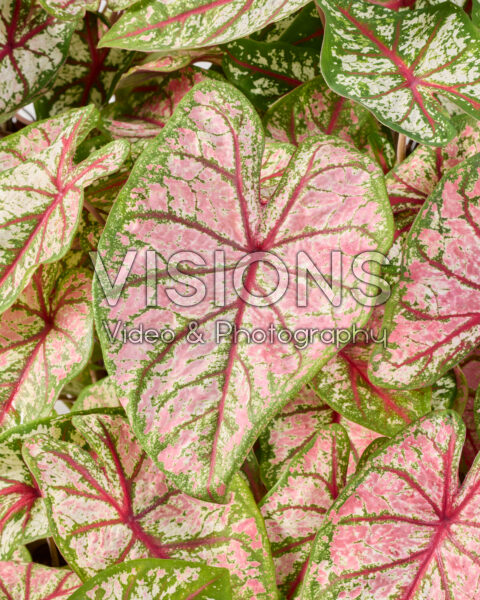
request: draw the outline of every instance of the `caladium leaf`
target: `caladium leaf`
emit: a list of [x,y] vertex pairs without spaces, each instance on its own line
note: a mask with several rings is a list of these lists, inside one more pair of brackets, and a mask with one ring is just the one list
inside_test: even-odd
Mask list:
[[272,198],[295,151],[294,145],[277,142],[266,142],[264,152],[262,157],[262,161],[260,177],[260,200],[262,204],[266,205]]
[[25,459],[31,469],[44,497],[56,543],[69,564],[84,578],[91,576],[111,565],[138,558],[168,558],[197,561],[212,566],[229,568],[234,597],[244,600],[275,598],[274,572],[262,519],[247,487],[240,477],[236,477],[231,487],[226,505],[207,503],[187,496],[171,486],[164,476],[140,448],[127,422],[121,417],[91,415],[72,418],[74,425],[88,442],[95,456],[73,444],[56,441],[44,435],[35,435],[25,442],[23,450]]
[[140,599],[155,598],[173,598],[180,600],[232,600],[228,570],[204,566],[200,564],[177,560],[141,559],[110,567],[91,579],[71,596],[69,600],[95,600],[100,597],[104,600],[118,600],[123,593],[122,598]]
[[91,302],[91,273],[79,271],[61,273],[61,267],[58,263],[47,267],[41,266],[34,275],[31,282],[12,306],[2,316],[0,323],[0,431],[49,415],[63,386],[82,370],[88,359],[92,347],[93,321]]
[[49,86],[48,90],[36,101],[35,106],[39,118],[44,118],[58,114],[72,107],[93,103],[99,107],[108,102],[122,74],[129,66],[133,57],[133,53],[110,49],[98,49],[97,45],[101,34],[105,27],[103,21],[95,14],[87,13],[81,22],[81,26],[73,34],[67,59]]
[[51,14],[60,19],[69,19],[76,18],[81,15],[84,15],[86,9],[95,11],[99,9],[100,0],[94,0],[90,1],[86,0],[40,0],[41,5]]
[[416,390],[391,390],[378,387],[368,377],[368,360],[372,348],[371,344],[354,343],[345,347],[320,370],[310,384],[324,402],[348,419],[386,436],[391,436],[403,427],[429,412],[431,401],[431,388]]
[[111,408],[120,407],[121,404],[117,389],[114,380],[110,377],[105,378],[83,389],[72,407],[72,411],[90,410],[96,408]]
[[[57,261],[66,253],[78,223],[82,202],[83,188],[98,178],[117,170],[128,154],[128,144],[123,141],[115,141],[94,153],[77,166],[73,164],[74,152],[77,145],[94,125],[98,117],[96,110],[90,106],[70,112],[67,122],[64,115],[54,122],[63,124],[62,134],[55,128],[55,139],[48,139],[49,145],[41,151],[24,156],[21,163],[0,173],[0,190],[2,197],[2,206],[0,210],[0,312],[10,306],[25,286],[39,264]],[[48,136],[48,126],[37,124],[38,128]]]
[[455,367],[441,377],[431,386],[432,390],[432,397],[431,402],[432,406],[432,410],[441,410],[452,409],[462,415],[466,404],[469,390],[465,376],[459,367]]
[[459,133],[445,147],[433,148],[426,146],[418,146],[405,160],[390,171],[386,177],[386,185],[393,211],[397,221],[403,231],[408,231],[416,215],[428,197],[432,193],[445,171],[455,166],[464,160],[480,152],[480,127],[475,120],[466,115],[453,117],[452,121]]
[[[137,254],[120,301],[110,307],[96,279],[95,311],[107,367],[128,399],[127,412],[141,443],[182,490],[203,499],[222,500],[232,474],[238,469],[267,420],[292,396],[306,379],[334,354],[336,346],[317,338],[301,350],[297,342],[283,343],[275,338],[262,346],[225,334],[224,326],[271,330],[309,328],[313,317],[318,328],[345,327],[366,321],[370,310],[348,295],[340,307],[333,307],[321,290],[306,279],[310,295],[309,307],[298,306],[295,287],[302,289],[306,281],[300,277],[273,306],[252,306],[253,295],[265,296],[272,283],[272,269],[257,261],[248,273],[248,291],[237,293],[226,277],[224,302],[216,303],[212,267],[203,274],[207,294],[194,306],[177,306],[151,277],[145,278],[146,251],[154,249],[163,264],[157,275],[163,285],[171,283],[164,263],[174,252],[194,248],[206,266],[212,263],[213,250],[224,252],[222,263],[229,270],[248,253],[272,252],[294,273],[297,253],[301,249],[316,257],[324,272],[330,269],[331,249],[342,250],[345,263],[343,282],[347,288],[359,288],[351,269],[353,257],[364,251],[386,250],[391,238],[391,215],[384,203],[383,174],[372,161],[343,142],[327,136],[310,138],[298,149],[284,173],[276,194],[265,208],[259,198],[259,178],[264,141],[261,125],[251,106],[232,86],[218,82],[201,82],[182,101],[166,126],[141,156],[111,213],[98,250],[108,273],[117,273],[127,249],[135,248]],[[117,325],[146,328],[159,315],[157,306],[145,306],[145,283],[162,307],[162,326],[172,329],[175,338],[169,343],[131,345],[112,335]],[[190,344],[190,321],[196,321],[206,343]],[[181,177],[188,165],[188,178]]]
[[464,11],[448,2],[422,10],[397,12],[359,0],[319,0],[325,13],[327,23],[322,53],[322,70],[329,86],[338,93],[359,102],[369,109],[384,124],[420,142],[435,145],[444,145],[455,135],[455,129],[448,114],[437,98],[445,97],[476,118],[480,118],[480,103],[478,99],[480,91],[480,42],[475,28]]
[[362,471],[348,484],[330,510],[317,536],[303,590],[303,599],[365,598],[380,597],[390,599],[425,598],[467,600],[478,595],[480,583],[480,569],[478,561],[479,533],[478,520],[480,496],[479,491],[479,463],[477,459],[461,489],[458,484],[458,467],[464,436],[464,426],[455,412],[436,412],[408,427],[368,461]]
[[349,454],[349,441],[346,433],[340,425],[332,425],[317,433],[313,439],[297,454],[272,490],[265,497],[259,505],[263,516],[271,544],[276,570],[278,586],[283,598],[298,598],[300,588],[307,565],[308,558],[315,535],[322,523],[325,514],[345,484]]
[[480,248],[480,233],[477,224],[480,198],[478,190],[480,159],[478,155],[465,161],[447,173],[422,208],[408,236],[404,258],[404,271],[386,306],[384,325],[388,333],[388,346],[384,349],[378,348],[372,356],[370,379],[379,385],[391,388],[415,388],[433,383],[441,375],[461,361],[480,342],[480,315],[478,303],[478,292],[480,281],[475,251]]
[[159,134],[183,97],[196,84],[211,77],[206,70],[195,67],[188,67],[166,77],[160,82],[153,80],[124,91],[122,96],[118,94],[119,98],[117,102],[106,107],[102,113],[104,124],[113,137],[127,139],[131,141],[155,137]]
[[50,81],[64,61],[75,26],[75,23],[61,21],[46,13],[39,4],[38,0],[4,0],[0,7],[0,18],[2,25],[0,32],[0,123],[15,113],[18,108],[30,102]]
[[287,92],[320,74],[320,62],[318,49],[297,46],[283,42],[265,42],[248,39],[232,42],[223,48],[225,53],[222,64],[223,70],[228,80],[236,85],[252,102],[260,111],[265,111],[271,103]]
[[252,37],[260,40],[273,42],[278,41],[305,47],[312,47],[321,50],[324,29],[317,6],[315,2],[309,2],[307,5],[295,14],[285,19],[270,26],[271,30],[267,29],[267,33],[265,37],[260,34],[257,38],[258,33],[254,33]]
[[268,135],[276,140],[297,145],[309,137],[321,133],[337,136],[353,144],[360,150],[364,150],[379,161],[384,170],[388,170],[393,164],[394,157],[393,148],[370,113],[362,106],[336,94],[327,86],[322,76],[318,76],[310,81],[300,86],[273,104],[266,113],[263,120]]
[[380,440],[386,440],[376,432],[345,418],[337,413],[337,418],[334,420],[341,425],[347,433],[350,444],[350,452],[348,465],[347,476],[350,477],[358,470],[366,459],[366,452],[376,443]]
[[100,45],[144,51],[168,51],[203,47],[226,42],[243,37],[256,30],[285,17],[308,3],[304,0],[272,0],[266,3],[261,0],[221,0],[217,1],[193,0],[182,0],[173,4],[158,3],[154,0],[146,0],[140,7],[139,3],[129,8],[119,20],[101,40]]
[[476,349],[461,364],[461,370],[467,382],[467,396],[464,409],[461,414],[466,428],[466,436],[462,456],[462,471],[466,473],[471,466],[480,449],[480,440],[479,413],[480,402],[478,399],[478,391],[480,384],[480,355]]
[[297,397],[286,405],[270,422],[259,438],[260,446],[260,464],[262,476],[268,488],[272,488],[286,470],[290,462],[295,456],[300,451],[314,438],[316,431],[334,422],[336,416],[333,410],[319,398],[315,391],[307,385],[303,387]]
[[31,562],[27,563],[0,561],[0,600],[67,600],[76,589],[80,587],[81,581],[76,574],[69,570],[48,567]]

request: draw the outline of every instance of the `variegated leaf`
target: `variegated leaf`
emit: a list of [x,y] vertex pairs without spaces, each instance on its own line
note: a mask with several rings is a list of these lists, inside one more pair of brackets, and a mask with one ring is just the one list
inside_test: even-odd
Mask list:
[[260,0],[181,0],[172,3],[159,3],[155,0],[147,0],[129,8],[119,20],[102,39],[100,45],[105,46],[146,51],[168,51],[203,47],[226,42],[243,37],[256,30],[285,17],[307,3],[307,0],[271,0],[267,2]]
[[310,47],[320,50],[323,38],[323,25],[316,2],[312,1],[297,12],[282,20],[272,24],[260,31],[253,33],[251,37],[260,41],[271,42],[283,42],[297,46]]
[[81,585],[81,581],[76,574],[69,570],[48,567],[31,562],[27,563],[17,562],[0,562],[0,600],[67,600],[76,589]]
[[379,125],[369,112],[359,104],[335,94],[326,84],[322,76],[317,76],[312,80],[300,86],[274,103],[266,113],[263,120],[268,135],[277,140],[297,145],[309,137],[321,133],[337,136],[351,143],[359,149],[366,151],[377,160],[386,172],[393,165],[394,153],[390,142],[382,132]]
[[137,87],[129,88],[118,94],[116,102],[106,107],[102,112],[103,121],[110,134],[116,138],[122,138],[134,141],[156,137],[172,115],[177,105],[185,95],[194,85],[209,78],[209,73],[203,69],[195,67],[188,67],[166,77],[160,82],[154,79],[144,83]]
[[260,200],[262,204],[266,205],[272,198],[295,151],[294,145],[277,142],[266,142],[264,152],[262,157],[262,161],[260,177]]
[[438,183],[445,172],[466,159],[480,152],[480,125],[473,119],[466,115],[453,117],[452,121],[459,133],[449,143],[442,147],[434,148],[426,146],[418,146],[407,158],[388,173],[386,177],[387,190],[398,227],[403,232],[408,231],[419,210]]
[[111,10],[116,11],[122,10],[133,4],[139,0],[104,0],[104,3],[99,0],[39,0],[46,10],[55,16],[61,19],[73,19],[85,13],[85,10],[94,11],[101,10],[103,4]]
[[361,600],[376,598],[399,600],[427,598],[438,600],[471,600],[480,594],[480,568],[479,564],[480,530],[478,517],[480,501],[479,461],[475,462],[463,486],[459,488],[457,471],[464,437],[464,427],[456,412],[435,412],[403,430],[387,445],[370,458],[356,477],[352,479],[333,505],[317,535],[303,589],[302,600],[343,598]]
[[462,415],[466,406],[468,395],[468,386],[465,376],[459,367],[455,367],[441,377],[431,386],[432,390],[432,399],[431,397],[432,410],[441,410],[452,409]]
[[[332,306],[322,290],[305,276],[295,277],[296,261],[299,250],[313,257],[324,274],[330,270],[331,250],[343,251],[345,289],[359,289],[351,267],[355,256],[366,251],[385,251],[391,240],[391,212],[385,201],[382,173],[372,161],[342,141],[326,136],[309,138],[297,151],[289,164],[271,201],[264,208],[259,198],[259,180],[264,139],[261,125],[251,106],[233,87],[219,82],[201,82],[182,101],[162,132],[139,159],[112,210],[98,250],[109,276],[119,270],[127,249],[136,249],[136,257],[121,298],[109,306],[100,286],[96,285],[96,316],[108,372],[115,377],[128,401],[127,412],[141,443],[182,490],[203,499],[222,500],[233,473],[239,468],[265,423],[336,350],[334,343],[316,336],[301,348],[297,340],[283,342],[272,336],[272,343],[256,344],[226,334],[224,327],[273,330],[311,328],[313,318],[318,330],[364,324],[371,310],[346,293],[341,306]],[[215,250],[223,252],[221,263],[230,272],[240,259],[250,261],[249,255],[259,251],[262,262],[273,254],[294,274],[295,282],[275,304],[263,300],[277,284],[271,268],[259,261],[249,263],[245,291],[236,292],[230,278],[225,277],[225,297],[219,301],[215,291],[212,257]],[[194,249],[202,264],[201,279],[207,293],[195,304],[169,298],[164,289],[172,285],[165,264],[174,252]],[[154,323],[174,330],[174,341],[128,345],[113,333],[118,326],[150,328]],[[158,281],[145,275],[146,251],[156,251]],[[195,321],[206,343],[191,343],[191,321]],[[297,295],[308,286],[309,300],[306,307],[298,306]],[[145,286],[161,308],[145,305]]]
[[475,28],[462,10],[449,2],[421,10],[398,12],[360,0],[319,0],[325,13],[327,24],[322,53],[322,70],[329,86],[338,93],[359,102],[369,109],[384,124],[420,142],[435,145],[444,145],[455,135],[455,129],[448,114],[439,101],[443,96],[476,118],[480,118],[480,42]]
[[321,400],[314,390],[308,386],[304,386],[296,398],[287,404],[270,422],[259,438],[260,446],[260,464],[262,476],[268,488],[272,488],[286,470],[290,462],[295,456],[300,451],[314,438],[316,431],[334,422],[337,417],[332,409]]
[[121,404],[117,389],[114,381],[112,377],[107,377],[85,388],[80,394],[72,407],[72,411],[90,410],[96,408],[111,408],[120,407]]
[[88,581],[70,597],[70,600],[119,600],[122,593],[122,599],[141,600],[165,599],[186,600],[232,600],[228,570],[204,566],[200,564],[177,560],[141,559],[110,567]]
[[238,477],[234,479],[225,505],[207,503],[187,496],[169,484],[164,475],[142,451],[126,421],[120,417],[96,416],[72,417],[74,425],[88,442],[95,458],[77,446],[53,440],[45,435],[35,435],[24,443],[24,456],[44,496],[56,543],[69,564],[84,578],[91,576],[114,564],[137,558],[170,558],[195,561],[229,569],[235,598],[249,600],[275,598],[273,568],[263,523],[246,484]]
[[319,371],[310,384],[324,402],[348,419],[386,436],[391,436],[403,427],[429,412],[431,401],[431,388],[416,390],[393,390],[380,388],[370,380],[367,372],[369,356],[372,348],[371,344],[357,342],[344,348]]
[[[67,251],[77,226],[82,205],[83,188],[97,179],[118,169],[128,154],[128,144],[123,141],[116,141],[95,152],[77,166],[73,162],[76,146],[96,123],[98,115],[93,106],[73,111],[54,120],[51,127],[44,123],[32,125],[29,131],[32,138],[37,129],[47,136],[48,145],[36,153],[33,144],[28,144],[19,131],[14,141],[21,140],[32,153],[24,154],[12,148],[7,139],[2,143],[8,145],[2,154],[7,157],[13,155],[22,162],[0,173],[0,192],[2,196],[2,205],[0,209],[0,312],[9,307],[26,285],[32,274],[40,264],[53,262],[61,258]],[[49,139],[49,128],[53,131],[54,137]],[[61,133],[57,127],[57,123],[62,125]]]
[[46,13],[39,4],[38,0],[2,0],[0,7],[0,20],[2,24],[0,30],[0,122],[6,120],[22,106],[32,101],[52,79],[64,60],[67,53],[71,37],[76,23],[61,21]]
[[404,271],[386,306],[384,325],[388,333],[387,348],[378,348],[372,357],[370,379],[379,385],[391,388],[415,388],[433,383],[441,375],[461,361],[480,342],[480,307],[479,303],[480,275],[476,255],[480,247],[480,231],[477,224],[480,213],[479,193],[480,156],[476,155],[448,171],[422,208],[408,236],[404,258]]
[[293,45],[282,42],[265,42],[248,39],[234,41],[223,48],[225,53],[222,64],[223,69],[228,80],[241,90],[259,110],[263,111],[267,109],[271,103],[287,92],[320,74],[320,60],[318,49]]
[[20,426],[9,431],[0,437],[0,560],[17,560],[15,550],[19,544],[27,544],[33,541],[44,538],[50,535],[50,530],[45,507],[38,488],[29,470],[23,460],[21,451],[24,440],[30,436],[37,433],[48,434],[51,438],[82,443],[79,435],[70,423],[70,417],[66,415],[52,419],[47,419]]
[[479,413],[480,403],[479,397],[480,377],[480,355],[476,349],[461,364],[461,370],[465,377],[467,384],[467,397],[464,409],[461,414],[466,428],[466,437],[462,455],[462,470],[465,472],[469,470],[475,458],[480,450],[480,417]]
[[341,425],[347,433],[350,444],[350,451],[347,475],[349,479],[361,466],[365,462],[367,451],[380,440],[385,440],[378,433],[359,424],[349,420],[342,416],[337,414],[335,421]]
[[70,108],[92,103],[99,107],[107,103],[113,93],[114,89],[122,74],[130,65],[133,54],[128,52],[111,49],[97,49],[97,43],[105,26],[102,20],[95,14],[87,13],[80,23],[80,27],[73,34],[67,59],[49,86],[48,90],[34,103],[39,118],[44,118],[61,113]]
[[2,314],[0,321],[0,432],[20,424],[48,416],[63,386],[82,370],[88,359],[92,347],[93,319],[91,303],[91,274],[84,271],[63,272],[60,265],[56,264],[47,267],[41,266],[34,275],[31,282],[11,307]]
[[263,516],[270,541],[276,569],[277,582],[281,595],[288,600],[299,597],[299,591],[306,569],[312,543],[328,509],[345,485],[349,453],[349,440],[343,428],[338,425],[332,425],[327,428],[320,430],[315,436],[295,457],[274,487],[259,505]]

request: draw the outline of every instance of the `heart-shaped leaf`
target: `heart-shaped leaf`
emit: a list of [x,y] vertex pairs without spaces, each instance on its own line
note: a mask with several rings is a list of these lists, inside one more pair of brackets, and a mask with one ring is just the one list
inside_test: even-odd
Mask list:
[[318,49],[306,47],[297,46],[283,42],[265,42],[248,39],[244,39],[231,43],[224,47],[225,52],[222,66],[228,80],[235,84],[252,102],[259,110],[264,111],[275,100],[292,89],[320,74],[320,62]]
[[48,567],[31,562],[27,563],[15,562],[0,562],[0,600],[67,600],[76,589],[81,585],[81,581],[76,574],[69,570]]
[[40,267],[34,275],[31,282],[12,306],[2,314],[0,321],[0,431],[49,415],[63,386],[82,370],[88,359],[92,347],[93,317],[91,303],[91,275],[87,272],[78,271],[62,273],[59,263],[46,267]]
[[312,543],[327,511],[345,484],[349,454],[349,442],[346,432],[338,425],[333,425],[321,430],[302,449],[289,464],[287,469],[273,488],[259,505],[263,516],[271,545],[277,574],[277,584],[283,597],[290,599],[299,597],[299,591],[306,569]]
[[309,137],[321,133],[337,136],[351,143],[359,149],[366,151],[379,162],[386,172],[393,164],[394,155],[391,143],[381,131],[380,126],[368,111],[359,104],[335,94],[326,84],[322,76],[318,76],[310,81],[300,86],[274,103],[266,113],[263,120],[268,134],[276,140],[297,145]]
[[408,231],[419,210],[439,182],[445,171],[455,166],[464,160],[480,152],[480,127],[475,120],[466,115],[453,117],[452,121],[459,133],[447,144],[440,148],[433,148],[426,146],[418,146],[407,158],[388,173],[386,177],[387,190],[396,220],[403,232]]
[[104,124],[114,138],[123,138],[132,141],[155,137],[159,134],[183,97],[194,85],[211,77],[206,70],[195,67],[188,67],[166,77],[160,82],[154,79],[143,83],[137,87],[129,88],[117,94],[118,98],[116,102],[106,107],[102,112]]
[[450,368],[458,364],[480,342],[480,308],[479,301],[480,277],[476,253],[480,248],[480,231],[477,224],[480,213],[478,183],[479,179],[480,157],[476,155],[448,171],[420,211],[407,239],[404,260],[404,272],[387,303],[384,324],[388,334],[387,348],[380,348],[372,355],[370,378],[374,383],[391,388],[414,388],[431,384]]
[[372,344],[354,343],[344,348],[320,370],[310,384],[322,400],[348,419],[386,436],[391,436],[403,427],[429,412],[431,400],[431,389],[411,390],[391,390],[379,388],[368,377],[368,362]]
[[439,146],[448,142],[455,134],[455,129],[446,111],[439,102],[438,97],[445,97],[476,118],[480,118],[480,41],[474,27],[465,12],[448,2],[422,10],[396,12],[378,5],[372,5],[362,0],[319,0],[326,16],[327,24],[322,52],[322,70],[329,86],[337,93],[359,102],[369,109],[384,124],[420,142]]
[[277,142],[266,142],[262,160],[260,179],[260,202],[266,205],[272,198],[276,190],[295,151],[294,145]]
[[148,0],[129,8],[101,40],[100,46],[105,46],[146,51],[168,51],[202,47],[226,42],[246,36],[252,32],[287,16],[306,4],[307,0],[271,0],[267,3],[261,0],[183,0],[172,3],[159,3],[155,0]]
[[0,123],[15,113],[17,109],[31,101],[50,81],[64,61],[75,26],[74,22],[59,21],[44,11],[37,0],[4,0],[0,7],[0,18],[2,25],[0,32]]
[[62,554],[82,577],[89,577],[111,565],[138,558],[170,558],[203,562],[210,566],[229,568],[235,598],[249,600],[275,598],[274,572],[262,519],[246,485],[239,477],[234,478],[226,506],[192,499],[169,485],[165,477],[140,448],[128,424],[120,417],[91,415],[72,418],[73,423],[90,445],[94,458],[86,451],[75,445],[57,441],[44,435],[35,435],[24,443],[24,456],[44,496],[55,540]]
[[319,532],[313,548],[302,596],[302,600],[345,598],[367,599],[380,597],[395,600],[430,598],[437,600],[470,600],[480,593],[479,543],[479,464],[478,459],[460,489],[458,483],[458,467],[464,436],[464,426],[455,412],[436,412],[408,427],[369,460],[362,471],[348,484],[330,510]]
[[[127,412],[141,443],[182,490],[203,499],[222,500],[232,475],[240,466],[267,421],[336,350],[332,340],[313,339],[301,349],[296,330],[310,329],[313,318],[320,329],[364,323],[370,311],[348,293],[340,306],[332,306],[323,291],[300,273],[306,256],[312,256],[323,273],[330,272],[332,249],[343,253],[343,285],[348,289],[360,287],[352,269],[353,259],[362,252],[386,250],[391,238],[391,213],[385,202],[382,173],[370,159],[340,140],[329,137],[310,138],[297,151],[285,171],[273,199],[264,207],[260,199],[259,184],[264,139],[261,125],[249,102],[227,83],[202,81],[184,98],[164,129],[138,160],[109,217],[98,251],[113,282],[128,249],[135,249],[136,257],[120,300],[110,307],[100,286],[96,285],[96,316],[107,367],[128,399]],[[170,299],[164,288],[172,286],[165,263],[177,251],[193,250],[203,266],[199,272],[207,293],[195,303]],[[173,342],[126,344],[112,334],[118,326],[150,328],[154,322],[174,332]],[[220,301],[215,288],[212,258],[215,250],[222,253],[221,264],[228,273],[241,260],[249,262],[245,289],[234,289],[230,276],[226,277]],[[274,304],[263,299],[276,284],[274,271],[264,261],[273,257],[287,266],[295,281]],[[237,341],[232,334],[234,328],[292,331],[297,338],[282,341],[273,336],[263,344],[250,343],[241,335]],[[153,276],[145,278],[146,252],[153,249],[159,262],[158,285]],[[157,299],[158,307],[146,305],[144,284]],[[205,343],[195,343],[191,321],[195,321]],[[297,299],[308,285],[309,299],[304,308]]]
[[110,567],[91,579],[71,596],[69,600],[81,600],[101,598],[105,600],[116,600],[120,598],[119,593],[124,594],[122,598],[141,599],[155,599],[196,600],[232,600],[228,570],[204,566],[200,564],[177,560],[141,559]]
[[112,95],[116,85],[122,74],[129,67],[133,54],[128,52],[106,49],[97,49],[98,40],[105,26],[101,19],[95,14],[87,13],[81,22],[81,26],[73,33],[67,59],[49,86],[48,90],[34,103],[39,118],[44,118],[58,114],[72,107],[94,103],[97,107],[106,104]]
[[88,410],[98,408],[112,408],[119,407],[121,405],[117,389],[114,381],[111,377],[107,377],[83,389],[72,407],[72,411],[77,411]]
[[[117,170],[127,156],[129,150],[127,142],[116,141],[95,152],[77,166],[73,162],[76,146],[96,123],[98,112],[90,106],[70,112],[68,121],[64,115],[54,122],[61,123],[63,128],[61,134],[56,126],[52,126],[55,136],[41,152],[35,152],[31,146],[32,154],[22,156],[22,162],[0,173],[0,192],[2,196],[2,205],[0,211],[0,313],[10,306],[26,285],[33,272],[40,264],[57,261],[66,253],[78,223],[82,204],[83,188],[98,178]],[[48,135],[48,126],[41,123],[31,127],[30,133],[38,129]],[[17,134],[15,141],[23,138]]]

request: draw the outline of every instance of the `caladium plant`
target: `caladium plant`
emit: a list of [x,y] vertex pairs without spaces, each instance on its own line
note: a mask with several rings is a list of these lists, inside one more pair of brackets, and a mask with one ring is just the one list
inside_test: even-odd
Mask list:
[[480,328],[478,255],[480,230],[480,0],[2,0],[0,12],[0,600],[427,600],[476,600],[480,595],[479,481],[480,421]]

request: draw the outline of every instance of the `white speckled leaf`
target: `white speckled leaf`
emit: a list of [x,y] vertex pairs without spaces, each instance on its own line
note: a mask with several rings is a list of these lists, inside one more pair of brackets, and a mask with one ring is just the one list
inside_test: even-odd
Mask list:
[[106,26],[96,14],[87,13],[72,37],[67,59],[44,93],[35,103],[38,118],[44,118],[58,114],[72,107],[81,106],[92,103],[99,107],[107,103],[111,97],[116,85],[122,74],[129,66],[133,57],[133,53],[113,49],[98,49],[97,45],[102,32]]
[[88,359],[92,347],[93,321],[91,302],[91,274],[87,271],[69,271],[62,273],[61,265],[57,264],[37,269],[30,283],[11,307],[1,315],[0,324],[0,431],[49,415],[63,386],[82,370]]
[[420,142],[435,145],[443,145],[455,135],[455,129],[447,112],[437,98],[445,97],[476,118],[480,118],[480,43],[477,32],[465,12],[449,2],[421,10],[397,12],[362,0],[319,0],[325,13],[327,24],[322,53],[322,70],[329,86],[338,93],[359,102],[369,109],[384,124]]
[[285,17],[306,4],[306,0],[232,0],[177,0],[173,2],[159,2],[155,0],[145,0],[129,8],[121,18],[102,39],[101,46],[106,46],[147,51],[167,51],[200,47],[223,43],[246,36],[252,32]]
[[286,169],[295,151],[295,146],[286,143],[276,142],[268,142],[267,140],[262,158],[260,178],[260,202],[265,205],[271,200]]
[[[63,115],[54,120],[51,127],[44,123],[31,125],[25,137],[20,131],[13,142],[19,142],[18,150],[11,146],[7,137],[0,146],[0,155],[20,162],[0,173],[0,192],[2,199],[0,210],[0,312],[10,306],[25,286],[34,271],[40,264],[53,262],[64,256],[67,251],[78,223],[83,197],[83,188],[99,178],[117,170],[127,156],[129,149],[127,142],[115,141],[95,152],[77,166],[73,162],[76,146],[96,123],[99,114],[92,106],[68,112],[68,119]],[[46,137],[47,145],[38,147],[27,141],[29,136],[33,138],[37,128]],[[7,144],[6,149],[2,152],[3,144]],[[53,137],[48,137],[51,128]]]
[[0,28],[0,122],[6,120],[22,106],[30,102],[42,91],[58,70],[65,58],[75,23],[58,20],[44,11],[37,0],[2,0],[0,7],[0,20],[2,24]]
[[477,255],[480,250],[480,231],[478,224],[480,213],[480,158],[478,154],[448,171],[420,211],[408,236],[403,260],[405,269],[399,283],[393,288],[392,295],[387,302],[383,326],[388,331],[388,344],[386,348],[377,348],[371,359],[369,378],[378,385],[393,388],[414,388],[431,384],[440,376],[463,359],[480,343],[480,309],[479,300],[480,276]]
[[222,64],[223,69],[228,80],[241,90],[261,112],[266,110],[271,103],[284,94],[303,83],[308,81],[320,74],[320,58],[318,49],[293,45],[282,42],[265,42],[248,39],[243,39],[229,44],[223,48],[225,53]]
[[349,454],[349,442],[345,429],[335,424],[319,431],[297,454],[274,487],[261,502],[259,506],[264,519],[271,546],[276,569],[278,587],[282,596],[288,599],[299,598],[299,591],[306,569],[312,543],[327,511],[345,484]]
[[36,435],[26,441],[23,448],[24,456],[44,496],[56,543],[69,564],[84,578],[91,576],[114,564],[137,558],[170,558],[196,561],[212,566],[229,568],[235,600],[269,600],[275,597],[274,570],[262,519],[246,485],[238,476],[234,479],[225,505],[204,502],[187,496],[170,485],[163,474],[140,448],[127,422],[122,417],[91,416],[73,417],[74,425],[88,442],[95,458],[78,446],[56,441],[44,435]]
[[[229,271],[245,254],[257,251],[274,253],[294,272],[299,249],[314,257],[324,273],[330,270],[331,250],[343,250],[345,288],[359,288],[352,271],[353,257],[364,251],[387,249],[391,236],[390,206],[384,206],[383,173],[370,159],[342,141],[328,136],[310,138],[298,149],[289,164],[271,201],[264,207],[259,194],[263,133],[258,117],[243,96],[228,84],[206,81],[197,85],[182,101],[164,129],[139,159],[112,210],[98,249],[108,273],[117,273],[128,248],[138,251],[122,295],[115,306],[109,306],[96,279],[95,315],[109,374],[114,375],[128,401],[127,412],[141,444],[184,492],[206,499],[222,500],[232,474],[239,468],[264,425],[300,387],[302,383],[336,352],[335,345],[318,338],[301,350],[296,343],[248,344],[244,337],[234,344],[231,336],[215,341],[216,322],[222,321],[252,330],[256,327],[293,330],[312,327],[312,318],[319,329],[364,324],[371,310],[357,302],[352,294],[345,294],[341,306],[333,307],[320,288],[308,280],[310,302],[301,308],[296,301],[297,285],[292,284],[273,306],[252,306],[249,296],[236,294],[229,277],[225,285],[225,305],[217,306],[211,261],[215,249],[224,251],[222,262]],[[196,251],[205,263],[203,278],[208,293],[194,307],[179,306],[169,299],[164,289],[172,284],[165,269],[167,259],[177,250]],[[120,321],[128,327],[169,327],[176,333],[172,343],[129,344],[108,336]],[[272,269],[257,261],[248,267],[246,290],[263,297],[272,284]],[[156,289],[158,306],[145,306],[145,251],[156,250],[158,285],[149,277],[148,288]],[[188,323],[196,319],[206,344],[191,344]],[[306,280],[300,275],[296,283],[302,290]]]
[[31,562],[26,563],[18,562],[0,562],[0,600],[66,600],[82,584],[77,575],[70,570],[66,569],[51,568]]
[[121,404],[116,386],[113,377],[107,377],[90,385],[83,389],[72,407],[72,411],[79,411],[105,407],[112,408],[121,406]]
[[428,197],[433,191],[445,172],[466,159],[480,152],[480,124],[467,115],[453,117],[452,121],[459,133],[448,143],[444,147],[434,148],[426,146],[418,146],[405,160],[390,171],[386,177],[386,186],[393,212],[400,230],[397,234],[408,231],[418,212]]
[[448,411],[433,413],[403,430],[386,446],[371,457],[357,476],[353,478],[332,506],[316,538],[302,594],[302,600],[333,600],[339,598],[346,600],[370,600],[378,598],[385,600],[471,600],[480,594],[480,530],[478,517],[480,505],[480,463],[477,459],[461,488],[458,482],[458,468],[465,431],[458,414]]
[[227,570],[179,560],[140,559],[111,567],[92,578],[71,596],[70,600],[147,600],[194,600],[232,600],[229,575]]
[[432,391],[432,398],[431,400],[432,410],[443,410],[450,409],[455,410],[461,415],[463,414],[467,401],[469,391],[465,375],[459,367],[455,367],[437,380],[431,387]]
[[73,440],[80,438],[71,425],[69,417],[60,417],[53,419],[48,419],[15,428],[3,435],[0,440],[0,559],[5,560],[10,559],[15,548],[22,544],[26,544],[38,539],[45,538],[49,535],[50,530],[45,507],[39,491],[28,469],[23,460],[21,450],[24,439],[35,433],[45,433],[56,439]]
[[39,0],[44,9],[59,19],[74,19],[79,16],[83,16],[86,10],[98,11],[101,0]]
[[369,154],[376,159],[385,171],[393,166],[394,152],[390,142],[381,130],[380,126],[367,109],[357,103],[337,95],[326,84],[322,76],[318,76],[310,81],[300,86],[275,102],[264,116],[263,121],[268,135],[276,140],[297,145],[309,137],[321,133],[337,136]]

